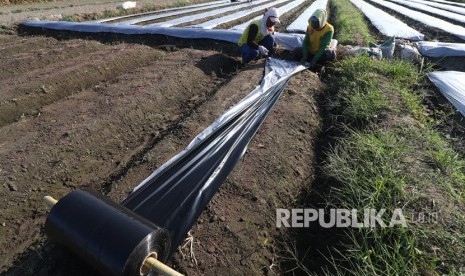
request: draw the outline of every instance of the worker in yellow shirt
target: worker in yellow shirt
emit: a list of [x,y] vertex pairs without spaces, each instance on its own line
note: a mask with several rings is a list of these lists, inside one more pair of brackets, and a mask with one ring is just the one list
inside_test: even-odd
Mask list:
[[313,69],[318,62],[323,62],[328,61],[335,60],[336,56],[336,49],[331,49],[330,46],[331,42],[334,32],[334,28],[331,24],[327,22],[327,14],[326,10],[322,9],[317,9],[312,15],[309,20],[309,25],[307,29],[303,44],[302,52],[303,56],[301,60],[301,63],[310,62],[309,68]]
[[269,56],[273,55],[275,46],[276,46],[273,35],[274,33],[274,25],[280,23],[279,16],[279,11],[275,8],[265,9],[264,16],[258,20],[252,21],[250,25],[245,30],[238,42],[238,44],[242,57],[242,64],[245,65],[258,56]]

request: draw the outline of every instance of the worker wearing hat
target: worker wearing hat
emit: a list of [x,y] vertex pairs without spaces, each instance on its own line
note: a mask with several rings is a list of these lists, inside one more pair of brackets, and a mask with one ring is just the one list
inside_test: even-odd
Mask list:
[[265,9],[264,15],[261,19],[252,21],[245,30],[238,42],[238,44],[242,57],[242,64],[245,65],[258,56],[271,56],[274,52],[275,43],[273,35],[274,33],[274,25],[280,23],[279,16],[279,11],[275,8]]
[[318,62],[322,62],[330,60],[334,60],[336,57],[336,53],[335,49],[330,48],[331,41],[334,33],[334,29],[332,25],[327,22],[327,14],[326,10],[322,9],[317,9],[312,15],[309,20],[309,25],[307,29],[303,44],[302,52],[303,56],[301,62],[310,62],[309,68],[314,68]]

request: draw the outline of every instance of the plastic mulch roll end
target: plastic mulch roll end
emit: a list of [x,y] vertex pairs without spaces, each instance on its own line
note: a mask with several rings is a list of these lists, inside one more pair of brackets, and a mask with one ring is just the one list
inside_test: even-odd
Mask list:
[[45,232],[49,239],[67,248],[105,275],[170,275],[174,276],[183,275],[162,263],[168,259],[170,249],[170,239],[168,231],[154,224],[121,205],[117,204],[102,196],[92,192],[83,190],[78,190],[68,194],[58,201],[49,196],[44,197],[45,202],[51,209],[45,224]]

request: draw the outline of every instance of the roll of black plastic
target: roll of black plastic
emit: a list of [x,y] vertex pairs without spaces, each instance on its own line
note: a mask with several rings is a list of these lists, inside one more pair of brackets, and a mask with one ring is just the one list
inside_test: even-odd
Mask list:
[[168,257],[170,249],[170,241],[168,231],[155,225],[146,219],[134,213],[126,208],[92,192],[84,190],[77,190],[60,199],[50,212],[45,223],[45,232],[50,239],[68,248],[99,270],[104,275],[142,275],[141,270],[144,260],[151,255],[155,257],[164,263]]
[[[198,142],[145,180],[143,185],[135,190],[119,205],[99,195],[86,191],[75,191],[60,199],[52,209],[46,221],[45,230],[50,239],[59,243],[70,249],[101,271],[103,275],[145,275],[141,270],[144,260],[153,253],[159,261],[165,262],[182,241],[186,234],[237,163],[243,156],[251,140],[279,98],[291,77],[296,72],[297,65],[271,59],[267,64],[265,74],[267,82],[256,88],[256,98],[227,116],[227,120],[223,121]],[[282,66],[281,70],[275,69]]]

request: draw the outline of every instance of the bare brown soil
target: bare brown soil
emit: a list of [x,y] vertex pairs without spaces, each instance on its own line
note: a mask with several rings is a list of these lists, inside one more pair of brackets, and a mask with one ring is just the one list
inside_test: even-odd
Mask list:
[[[0,201],[0,271],[8,275],[94,275],[94,271],[58,247],[47,242],[42,228],[48,211],[41,200],[44,195],[51,195],[58,198],[77,188],[93,188],[118,202],[125,198],[132,189],[162,164],[186,146],[192,138],[253,89],[262,79],[264,61],[258,61],[245,68],[237,69],[241,59],[236,55],[226,55],[221,49],[215,50],[168,47],[159,48],[131,42],[109,43],[77,38],[62,39],[40,36],[1,35],[0,48],[8,54],[0,56]],[[295,77],[253,141],[243,160],[236,168],[192,229],[193,244],[178,249],[171,264],[181,271],[193,275],[265,273],[269,268],[279,274],[277,234],[274,219],[275,207],[287,207],[300,190],[311,181],[313,173],[313,149],[314,137],[319,129],[319,119],[314,97],[324,88],[316,75],[308,71]]]

